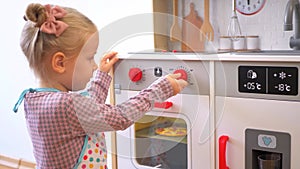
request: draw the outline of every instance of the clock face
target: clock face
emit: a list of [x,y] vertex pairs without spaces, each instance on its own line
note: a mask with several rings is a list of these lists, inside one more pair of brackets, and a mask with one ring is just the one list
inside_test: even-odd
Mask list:
[[257,13],[262,9],[264,5],[266,0],[236,0],[236,10],[242,14],[247,15],[252,15]]

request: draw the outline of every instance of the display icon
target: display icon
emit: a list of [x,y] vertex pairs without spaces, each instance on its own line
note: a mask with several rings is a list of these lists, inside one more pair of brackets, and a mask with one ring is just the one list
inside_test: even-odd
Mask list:
[[157,77],[161,77],[163,73],[162,72],[162,68],[160,67],[155,67],[154,70],[154,75]]
[[257,73],[255,71],[251,70],[250,69],[247,73],[247,78],[252,79],[256,79],[257,77]]
[[275,136],[271,135],[259,134],[258,137],[258,144],[260,147],[271,148],[273,149],[276,148],[277,144],[277,140]]

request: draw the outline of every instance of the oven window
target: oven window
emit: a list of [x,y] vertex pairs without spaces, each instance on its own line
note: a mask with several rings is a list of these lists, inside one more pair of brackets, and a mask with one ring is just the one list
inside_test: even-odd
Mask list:
[[183,119],[170,117],[154,116],[146,115],[140,120],[134,124],[135,130],[135,144],[136,162],[140,165],[155,167],[167,169],[180,169],[187,168],[187,124]]

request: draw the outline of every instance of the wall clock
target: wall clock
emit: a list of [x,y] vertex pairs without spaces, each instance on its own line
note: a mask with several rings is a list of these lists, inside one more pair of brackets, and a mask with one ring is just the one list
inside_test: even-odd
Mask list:
[[252,15],[258,13],[264,6],[266,0],[236,0],[236,10],[242,14],[247,15]]

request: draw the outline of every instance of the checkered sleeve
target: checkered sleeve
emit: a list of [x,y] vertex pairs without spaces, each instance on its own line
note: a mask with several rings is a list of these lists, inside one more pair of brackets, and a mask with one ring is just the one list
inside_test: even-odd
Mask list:
[[[119,130],[123,130],[129,127],[135,121],[141,118],[147,111],[151,110],[155,101],[162,101],[172,96],[173,94],[173,90],[168,80],[164,76],[156,81],[151,85],[126,101],[120,104],[114,106],[107,104],[103,104],[93,101],[93,99],[81,96],[80,94],[72,93],[72,103],[70,108],[75,112],[80,124],[86,133],[94,133],[99,132]],[[93,86],[97,88],[97,85]]]
[[96,102],[101,104],[105,103],[108,93],[108,91],[110,84],[112,78],[108,75],[108,73],[100,71],[101,70],[96,70],[93,77],[87,86],[87,90],[91,98],[95,99]]

